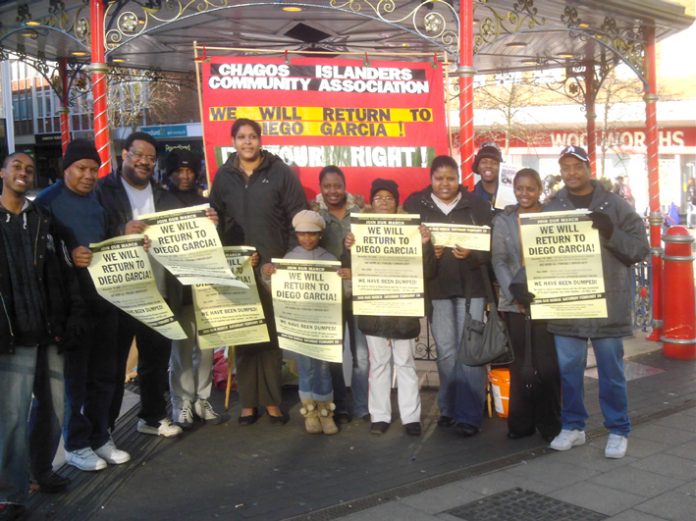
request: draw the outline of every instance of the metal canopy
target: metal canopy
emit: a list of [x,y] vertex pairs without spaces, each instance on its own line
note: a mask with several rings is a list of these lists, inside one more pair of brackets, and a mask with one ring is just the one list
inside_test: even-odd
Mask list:
[[[193,40],[204,46],[299,51],[303,50],[353,52],[362,54],[379,52],[422,53],[449,52],[451,61],[457,61],[459,35],[458,2],[453,0],[309,0],[302,1],[163,0],[122,0],[109,3],[106,14],[106,55],[109,62],[130,67],[185,72],[193,71]],[[642,79],[643,27],[653,25],[658,39],[685,29],[694,21],[683,6],[664,0],[615,0],[593,1],[535,0],[476,0],[474,27],[475,67],[478,73],[502,72],[578,64],[591,58],[598,63],[625,60]],[[89,2],[85,0],[22,0],[4,2],[0,8],[0,49],[40,60],[55,60],[63,56],[74,62],[89,62]]]

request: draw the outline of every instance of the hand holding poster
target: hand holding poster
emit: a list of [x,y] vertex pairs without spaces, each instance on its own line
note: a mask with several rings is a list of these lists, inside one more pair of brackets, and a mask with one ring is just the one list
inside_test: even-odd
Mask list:
[[592,222],[585,210],[520,214],[520,230],[529,291],[535,295],[531,308],[532,319],[564,319],[603,318],[607,315],[600,245],[598,231],[592,227]]
[[289,259],[271,259],[277,271],[272,275],[272,291],[275,320],[280,348],[330,362],[342,363],[343,337],[342,293],[342,281],[337,272],[341,264],[336,261],[316,261]]
[[433,245],[454,248],[458,246],[469,250],[490,251],[491,231],[490,226],[481,226],[446,223],[428,223],[427,226],[431,232]]
[[351,251],[352,265],[353,309],[355,315],[388,316],[407,316],[420,317],[424,315],[424,294],[422,241],[419,229],[420,216],[405,214],[351,214],[351,231],[356,239]]
[[516,166],[503,163],[500,164],[498,183],[498,189],[496,195],[494,207],[497,209],[503,209],[507,206],[516,204],[517,202],[514,192],[514,188],[513,183],[515,174],[519,170]]
[[206,213],[209,205],[201,205],[140,216],[140,220],[147,224],[146,234],[152,243],[149,253],[184,285],[199,284],[217,284],[241,287],[247,287],[244,283],[236,280],[227,263],[216,228]]
[[127,235],[90,245],[93,257],[88,270],[99,295],[120,309],[157,331],[165,337],[175,340],[185,339],[186,335],[157,289],[149,259],[143,248],[144,235]]
[[222,346],[255,344],[269,341],[269,337],[264,314],[260,300],[255,278],[251,264],[251,256],[256,248],[247,246],[224,247],[225,255],[229,266],[239,281],[247,285],[247,289],[226,285],[193,285],[193,295],[198,342],[200,349],[210,349]]

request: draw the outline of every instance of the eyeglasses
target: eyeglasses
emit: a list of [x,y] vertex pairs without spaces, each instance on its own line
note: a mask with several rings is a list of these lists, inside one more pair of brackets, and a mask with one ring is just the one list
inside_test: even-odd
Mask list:
[[138,161],[148,162],[151,163],[155,163],[156,161],[156,156],[143,154],[142,153],[129,151],[128,154],[133,158]]
[[379,202],[394,202],[395,198],[392,196],[375,196],[372,201]]

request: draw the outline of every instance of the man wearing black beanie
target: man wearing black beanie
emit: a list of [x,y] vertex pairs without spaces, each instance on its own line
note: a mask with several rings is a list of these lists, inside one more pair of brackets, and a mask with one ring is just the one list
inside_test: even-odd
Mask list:
[[49,209],[60,226],[74,259],[84,259],[87,263],[75,269],[82,297],[86,301],[89,313],[89,324],[83,334],[82,339],[65,352],[65,386],[67,402],[64,433],[64,441],[67,463],[83,471],[96,471],[106,468],[107,464],[121,464],[130,460],[130,454],[115,447],[109,432],[110,408],[118,378],[123,378],[117,372],[117,308],[98,295],[86,267],[91,259],[89,244],[104,241],[107,237],[106,213],[96,199],[95,190],[101,160],[93,142],[77,138],[68,145],[63,158],[63,178],[41,192],[37,198],[37,203]]
[[487,142],[482,144],[474,159],[472,167],[473,172],[479,175],[480,179],[475,186],[474,191],[476,195],[490,203],[491,207],[494,207],[498,189],[499,179],[500,165],[503,161],[502,153],[497,145],[493,142]]

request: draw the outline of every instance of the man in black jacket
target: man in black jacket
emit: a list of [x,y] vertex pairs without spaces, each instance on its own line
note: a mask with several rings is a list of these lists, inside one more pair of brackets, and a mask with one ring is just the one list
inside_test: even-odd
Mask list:
[[[26,193],[33,185],[35,168],[33,159],[25,153],[14,153],[6,158],[0,171],[3,187],[0,199],[0,314],[0,520],[18,519],[25,511],[21,502],[28,492],[30,464],[29,455],[35,456],[46,451],[46,447],[37,447],[38,437],[30,436],[27,418],[34,392],[39,403],[40,419],[47,420],[49,413],[62,423],[63,405],[62,389],[49,381],[53,376],[62,382],[62,357],[57,356],[57,344],[72,335],[73,341],[84,324],[79,298],[67,277],[66,265],[61,265],[50,217],[47,213],[26,198]],[[41,487],[55,491],[65,488],[68,481],[54,473],[49,467],[44,475],[35,476]]]
[[[114,172],[99,182],[97,196],[107,215],[107,233],[108,237],[144,233],[146,226],[138,217],[149,213],[174,209],[180,206],[174,197],[152,181],[157,155],[156,142],[151,135],[136,131],[127,138],[122,151],[122,168],[120,172]],[[111,422],[112,428],[120,412],[124,388],[123,382],[128,354],[132,341],[135,336],[139,356],[138,365],[141,404],[137,429],[140,433],[173,438],[183,431],[167,417],[165,396],[168,386],[167,372],[171,347],[171,341],[124,312],[120,312],[117,339],[118,347],[117,386],[111,408]],[[153,271],[160,291],[165,297],[164,270],[158,263],[153,263]]]

